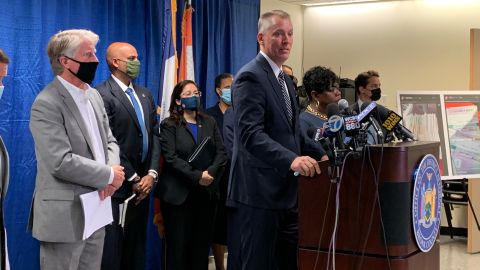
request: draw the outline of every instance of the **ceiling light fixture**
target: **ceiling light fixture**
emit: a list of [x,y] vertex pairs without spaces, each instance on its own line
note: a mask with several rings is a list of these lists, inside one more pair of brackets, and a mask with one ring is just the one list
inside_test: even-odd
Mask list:
[[327,6],[334,5],[353,4],[360,3],[375,2],[379,2],[383,0],[332,0],[330,1],[315,2],[309,3],[304,3],[300,5],[307,6]]

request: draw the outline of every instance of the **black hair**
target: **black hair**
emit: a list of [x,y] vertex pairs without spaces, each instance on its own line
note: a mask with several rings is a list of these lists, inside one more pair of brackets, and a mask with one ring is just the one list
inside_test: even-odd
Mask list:
[[320,94],[327,90],[329,90],[335,83],[339,81],[338,77],[333,71],[328,68],[320,66],[315,66],[306,72],[303,78],[303,85],[308,97],[311,101],[311,92],[314,91]]

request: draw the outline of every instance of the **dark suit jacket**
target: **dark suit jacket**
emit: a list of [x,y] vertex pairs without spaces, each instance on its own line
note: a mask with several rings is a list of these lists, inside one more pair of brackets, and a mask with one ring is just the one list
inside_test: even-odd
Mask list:
[[352,111],[353,112],[356,114],[359,114],[360,113],[360,109],[358,103],[359,102],[356,102],[349,106],[349,107]]
[[311,144],[307,145],[305,139],[300,130],[298,117],[299,109],[295,99],[295,95],[293,83],[287,75],[286,80],[294,114],[292,124],[289,123],[285,104],[280,85],[269,64],[262,55],[258,54],[256,58],[243,67],[236,76],[232,87],[234,115],[234,144],[229,189],[227,196],[227,205],[234,206],[239,203],[266,209],[286,209],[295,208],[297,204],[297,178],[290,169],[290,165],[296,157],[301,155],[306,146],[319,152],[323,152],[320,146]]
[[215,105],[205,110],[205,113],[209,115],[214,118],[217,124],[217,126],[219,129],[220,134],[223,140],[223,127],[224,115],[220,109],[219,104],[220,103],[216,103]]
[[[125,169],[125,175],[126,181],[136,173],[141,177],[145,176],[150,168],[159,172],[160,148],[156,113],[156,109],[152,95],[148,89],[139,85],[133,84],[134,89],[140,101],[143,111],[148,137],[149,144],[147,156],[143,164],[141,160],[142,150],[142,135],[140,126],[133,106],[128,97],[112,77],[96,87],[104,101],[106,111],[108,115],[111,129],[114,136],[117,140],[120,147],[120,152],[121,164]],[[122,186],[113,196],[115,198],[125,199],[132,194],[132,183],[125,181]]]
[[218,197],[218,184],[227,160],[222,140],[218,128],[214,119],[207,115],[199,115],[197,118],[198,129],[197,140],[195,143],[192,133],[184,121],[177,123],[171,118],[164,119],[161,124],[161,129],[160,138],[162,153],[164,157],[164,166],[157,186],[156,195],[170,204],[179,205],[185,201],[190,191],[199,185],[199,181],[203,171],[194,168],[188,163],[188,159],[197,147],[197,142],[199,143],[206,137],[209,136],[213,139],[216,147],[216,152],[212,164],[206,169],[215,180],[207,189],[212,196]]
[[229,107],[225,112],[223,122],[223,139],[227,154],[229,159],[230,159],[231,161],[233,152],[234,128],[234,117],[233,108]]

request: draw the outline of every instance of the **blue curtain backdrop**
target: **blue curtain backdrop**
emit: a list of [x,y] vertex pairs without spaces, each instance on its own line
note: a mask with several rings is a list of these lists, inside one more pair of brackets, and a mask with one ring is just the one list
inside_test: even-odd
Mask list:
[[[89,28],[100,36],[97,52],[100,63],[93,86],[108,78],[109,74],[105,59],[105,52],[108,45],[115,41],[127,41],[137,48],[142,64],[141,71],[137,83],[148,86],[155,98],[159,96],[160,76],[162,17],[165,0],[29,0],[16,0],[14,1],[1,1],[2,16],[0,16],[0,46],[11,58],[8,77],[4,79],[5,92],[0,102],[0,134],[4,139],[10,155],[10,183],[5,205],[5,221],[8,233],[8,244],[12,269],[39,269],[39,256],[38,243],[26,229],[35,180],[36,166],[33,141],[28,127],[31,104],[38,93],[53,77],[46,52],[46,48],[49,38],[57,31],[74,28]],[[259,0],[213,0],[205,1],[197,0],[192,3],[196,11],[193,17],[195,71],[197,81],[205,94],[204,104],[211,107],[216,101],[214,90],[214,79],[217,74],[225,72],[234,73],[257,54],[256,35],[256,26],[259,13]],[[159,243],[154,240],[155,232],[149,227],[147,269],[160,269]],[[180,27],[184,1],[178,0],[177,38],[181,36]]]
[[[193,44],[195,67],[195,81],[199,86],[203,94],[202,96],[205,108],[213,106],[218,100],[215,91],[214,81],[216,76],[224,72],[235,74],[239,69],[256,55],[257,51],[256,37],[260,6],[260,0],[231,0],[227,1],[221,0],[212,1],[198,0],[192,0],[192,5],[194,9],[193,18]],[[182,0],[178,0],[177,24],[180,26],[184,7],[186,1]],[[177,48],[181,48],[181,43],[177,42]],[[177,36],[182,35],[179,31]]]

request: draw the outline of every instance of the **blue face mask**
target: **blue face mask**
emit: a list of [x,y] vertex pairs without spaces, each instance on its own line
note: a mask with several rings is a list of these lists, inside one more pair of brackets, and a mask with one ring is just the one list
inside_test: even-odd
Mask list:
[[199,97],[197,96],[190,96],[192,97],[182,98],[180,99],[181,107],[186,110],[191,110],[193,111],[198,109],[200,103],[199,101]]
[[231,103],[231,89],[229,88],[224,88],[223,90],[222,88],[221,100],[222,98],[223,102],[227,104],[227,105],[231,105],[232,101]]
[[4,86],[0,86],[0,100],[2,96],[4,91]]

